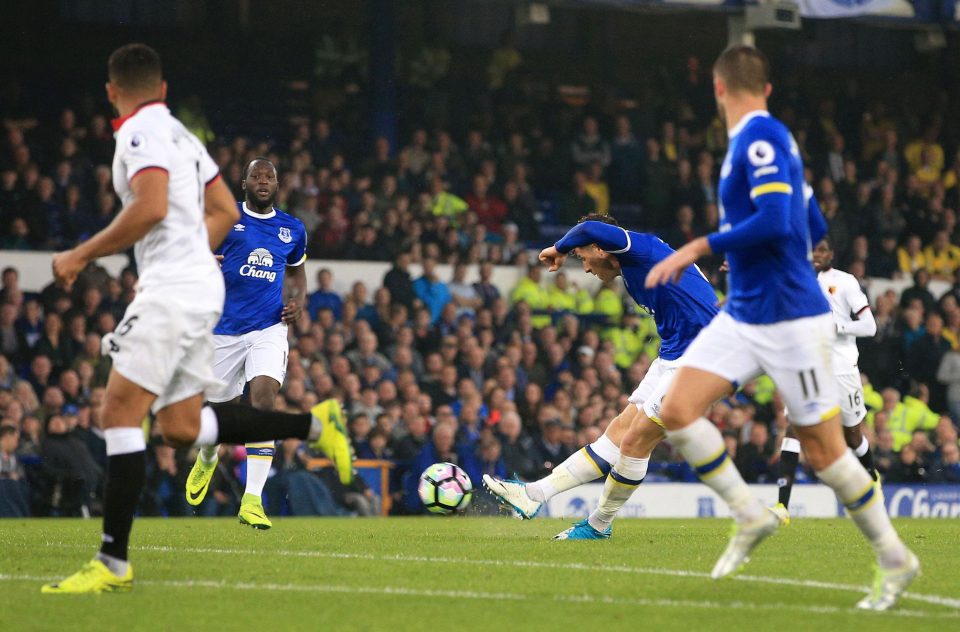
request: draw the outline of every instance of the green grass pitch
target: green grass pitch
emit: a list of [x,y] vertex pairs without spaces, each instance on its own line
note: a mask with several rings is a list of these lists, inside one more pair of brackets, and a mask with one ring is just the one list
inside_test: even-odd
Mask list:
[[724,520],[619,520],[610,541],[554,542],[550,537],[568,524],[559,520],[519,521],[507,518],[427,517],[403,519],[278,519],[270,532],[258,532],[227,519],[145,519],[135,523],[131,556],[137,583],[132,593],[94,596],[49,596],[39,594],[40,584],[74,571],[95,552],[100,522],[64,519],[6,520],[0,523],[0,621],[10,630],[138,630],[219,629],[384,630],[706,630],[861,630],[960,629],[960,523],[953,520],[897,520],[898,529],[923,562],[923,573],[894,613],[859,613],[852,608],[870,583],[872,554],[847,520],[795,520],[755,552],[754,559],[736,578],[712,582],[707,575],[725,545],[730,524]]

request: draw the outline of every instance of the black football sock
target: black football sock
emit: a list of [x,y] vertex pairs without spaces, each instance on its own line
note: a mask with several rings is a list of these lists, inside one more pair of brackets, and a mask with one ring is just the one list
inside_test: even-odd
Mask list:
[[799,440],[789,438],[784,438],[779,461],[777,483],[779,490],[779,502],[788,509],[793,486],[795,481],[796,470],[799,463]]
[[217,430],[216,443],[241,444],[291,438],[307,439],[311,429],[312,417],[310,413],[295,414],[272,411],[259,410],[243,404],[224,403],[210,405],[216,416]]
[[[103,532],[100,553],[114,560],[101,559],[116,575],[123,575],[127,569],[125,564],[115,565],[108,562],[115,560],[124,561],[128,560],[128,544],[134,516],[146,478],[146,460],[144,450],[108,456],[108,461],[103,510]],[[143,430],[137,429],[142,435]]]
[[860,446],[854,450],[857,457],[860,462],[873,479],[875,482],[878,478],[878,473],[875,467],[872,452],[872,450],[866,437],[863,437]]

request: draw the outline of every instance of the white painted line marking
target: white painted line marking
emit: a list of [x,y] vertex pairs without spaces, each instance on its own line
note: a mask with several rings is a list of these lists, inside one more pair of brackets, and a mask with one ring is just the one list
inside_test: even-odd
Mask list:
[[[948,619],[960,619],[960,613],[935,613],[913,610],[898,609],[883,613],[874,613],[831,606],[803,605],[779,603],[724,602],[692,600],[625,598],[589,595],[558,595],[551,597],[518,593],[510,593],[411,588],[400,586],[355,586],[336,584],[287,584],[244,582],[231,582],[212,580],[136,580],[135,585],[142,585],[175,588],[210,588],[220,590],[271,592],[329,593],[434,598],[439,597],[472,600],[509,601],[552,601],[560,603],[595,604],[648,607],[692,608],[718,610],[792,611],[813,614],[830,615],[834,614],[885,615],[913,618]],[[0,581],[13,582],[43,582],[56,581],[57,577],[44,576],[0,574]]]
[[[528,568],[626,573],[697,578],[710,578],[709,573],[676,569],[637,567],[616,565],[602,565],[579,563],[541,562],[522,560],[500,560],[400,555],[379,555],[355,553],[287,550],[261,551],[246,549],[197,548],[151,545],[133,546],[132,549],[153,552],[239,555],[244,554],[331,559],[358,559],[385,562],[458,564]],[[777,577],[746,575],[734,575],[732,580],[760,583],[854,592],[864,594],[869,591],[869,587],[856,585]],[[948,597],[907,592],[902,598],[960,610],[960,599]],[[85,545],[48,542],[46,546],[64,548],[89,548]]]

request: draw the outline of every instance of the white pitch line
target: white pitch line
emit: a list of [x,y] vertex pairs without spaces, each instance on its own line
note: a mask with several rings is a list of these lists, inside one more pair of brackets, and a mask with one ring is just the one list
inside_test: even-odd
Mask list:
[[[542,562],[522,560],[503,560],[397,555],[379,555],[356,553],[281,550],[273,551],[259,551],[243,549],[201,548],[184,548],[155,545],[143,545],[131,549],[155,552],[238,555],[242,554],[270,555],[330,559],[354,559],[387,562],[458,564],[563,570],[592,571],[698,578],[710,578],[709,573],[676,569],[590,564],[580,563]],[[732,578],[738,581],[865,593],[870,590],[868,586],[766,576],[736,575]],[[913,600],[960,610],[960,599],[940,596],[907,592],[901,597]],[[47,546],[65,548],[87,548],[83,545],[49,542]]]
[[[176,588],[210,588],[220,590],[271,592],[329,593],[344,594],[435,598],[439,597],[469,600],[510,601],[530,602],[547,600],[562,603],[650,607],[693,608],[712,610],[792,611],[812,614],[829,615],[839,614],[876,615],[883,614],[909,618],[960,619],[960,613],[934,613],[923,611],[898,609],[884,613],[874,613],[831,606],[809,606],[781,603],[721,602],[702,600],[651,599],[588,595],[557,595],[550,597],[529,594],[437,589],[423,589],[400,586],[355,586],[339,584],[290,584],[243,582],[230,582],[215,580],[137,580],[136,584],[141,585]],[[57,577],[26,575],[0,574],[0,581],[11,582],[36,582],[55,581]]]

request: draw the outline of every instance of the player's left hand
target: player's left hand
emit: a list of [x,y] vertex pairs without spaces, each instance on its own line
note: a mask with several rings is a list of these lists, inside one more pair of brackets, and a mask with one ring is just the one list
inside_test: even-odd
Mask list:
[[677,282],[683,274],[684,270],[702,256],[711,252],[706,238],[700,237],[688,243],[665,259],[656,264],[647,275],[645,285],[648,289],[671,282]]
[[79,274],[86,266],[88,262],[84,257],[77,252],[77,248],[54,254],[52,262],[52,270],[55,279],[63,284],[69,289]]
[[290,299],[284,306],[281,314],[282,322],[289,324],[295,323],[299,319],[302,309],[300,305],[296,299]]

